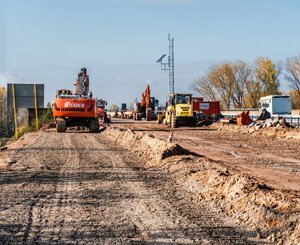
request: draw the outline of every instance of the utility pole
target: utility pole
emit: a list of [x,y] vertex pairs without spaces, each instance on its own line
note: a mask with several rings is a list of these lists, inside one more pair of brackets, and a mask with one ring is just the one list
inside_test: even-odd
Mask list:
[[169,52],[168,61],[167,63],[163,62],[163,60],[166,56],[166,54],[162,55],[156,62],[157,63],[161,63],[161,70],[169,70],[169,94],[170,96],[174,94],[175,88],[174,84],[175,82],[174,77],[175,73],[174,66],[174,38],[171,38],[170,34],[168,34],[169,46]]

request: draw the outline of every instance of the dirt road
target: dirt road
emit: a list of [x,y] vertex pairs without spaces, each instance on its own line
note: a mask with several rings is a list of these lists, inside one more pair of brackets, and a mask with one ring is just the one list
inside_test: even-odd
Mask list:
[[156,125],[154,121],[150,123],[145,121],[135,122],[132,120],[124,120],[114,119],[114,126],[121,128],[125,128],[129,127],[136,132],[152,133],[155,137],[165,140],[169,138],[170,132],[173,132],[173,142],[178,144],[211,160],[216,161],[231,168],[254,177],[277,189],[281,189],[300,192],[300,157],[299,153],[300,147],[300,139],[293,139],[276,137],[276,132],[274,129],[274,134],[269,136],[253,136],[249,134],[243,134],[238,132],[238,126],[232,128],[228,127],[222,128],[222,124],[211,127],[203,128],[190,128],[184,127],[173,129],[167,127],[163,125]]
[[199,205],[190,204],[185,195],[172,188],[172,184],[165,173],[152,170],[145,170],[140,166],[131,153],[113,144],[109,139],[103,138],[101,134],[79,133],[68,133],[62,134],[41,132],[28,135],[16,145],[14,150],[9,151],[1,158],[8,158],[9,166],[0,172],[1,193],[0,210],[0,243],[27,244],[65,243],[72,244],[174,244],[240,244],[251,243],[246,237],[254,237],[255,233],[247,232],[229,225],[213,211]]

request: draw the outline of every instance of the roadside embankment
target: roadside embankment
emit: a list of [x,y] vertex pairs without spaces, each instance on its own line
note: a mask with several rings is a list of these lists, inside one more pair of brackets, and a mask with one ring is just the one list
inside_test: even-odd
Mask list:
[[115,128],[108,128],[101,133],[127,149],[135,153],[135,156],[141,158],[145,164],[145,168],[150,168],[160,169],[168,174],[192,199],[218,210],[219,214],[225,214],[229,217],[232,217],[239,224],[257,232],[258,236],[267,238],[280,244],[296,244],[300,242],[300,193],[293,191],[289,191],[272,188],[254,178],[223,165],[219,162],[206,159],[205,157],[194,154],[178,145],[157,139],[153,135],[127,130],[122,130]]

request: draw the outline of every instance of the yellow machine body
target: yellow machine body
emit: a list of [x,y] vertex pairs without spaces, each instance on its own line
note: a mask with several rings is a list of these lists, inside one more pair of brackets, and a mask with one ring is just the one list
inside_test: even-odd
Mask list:
[[170,126],[175,128],[179,126],[195,126],[196,122],[196,119],[194,115],[192,104],[192,95],[190,94],[175,94],[171,96],[170,97],[169,106],[168,106],[166,111],[164,114],[164,120],[165,124],[170,125]]

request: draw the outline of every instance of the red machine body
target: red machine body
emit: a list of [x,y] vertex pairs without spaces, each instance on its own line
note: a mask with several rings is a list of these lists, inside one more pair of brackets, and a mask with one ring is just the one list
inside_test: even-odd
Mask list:
[[57,91],[55,100],[53,101],[53,105],[52,109],[54,120],[55,118],[57,132],[65,132],[68,127],[78,126],[87,127],[93,132],[97,132],[99,129],[98,117],[97,102],[96,98],[92,98],[92,95],[89,91],[89,79],[86,68],[82,68],[80,74],[79,72],[78,77],[74,84],[75,88],[74,94],[69,90],[62,89]]
[[71,96],[65,97],[62,95],[58,96],[53,102],[53,116],[56,118],[60,117],[63,118],[70,118],[68,117],[77,118],[96,118],[98,114],[96,104],[96,100],[91,98],[92,99],[82,98],[78,96]]
[[193,111],[196,112],[201,112],[208,116],[221,114],[220,106],[220,102],[218,101],[204,101],[204,99],[202,97],[192,98],[193,104]]

